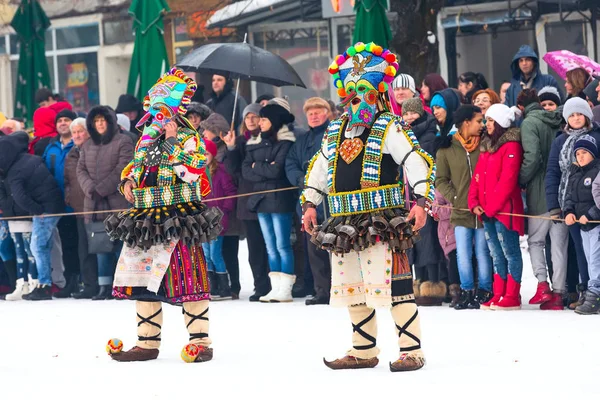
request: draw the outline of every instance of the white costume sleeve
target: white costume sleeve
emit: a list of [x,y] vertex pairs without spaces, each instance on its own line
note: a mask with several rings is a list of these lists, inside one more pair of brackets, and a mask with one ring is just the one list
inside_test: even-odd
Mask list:
[[325,139],[328,137],[325,135],[321,150],[315,157],[314,161],[307,171],[307,176],[305,180],[305,188],[302,195],[301,202],[303,203],[307,201],[312,203],[318,206],[323,200],[323,195],[319,192],[328,193],[328,184],[327,180],[328,166],[328,161],[325,156],[327,153],[327,142]]

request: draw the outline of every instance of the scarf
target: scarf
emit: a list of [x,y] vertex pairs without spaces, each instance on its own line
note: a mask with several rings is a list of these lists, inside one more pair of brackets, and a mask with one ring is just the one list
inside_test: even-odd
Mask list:
[[559,159],[559,164],[561,171],[561,177],[558,194],[560,198],[558,198],[561,209],[564,207],[564,204],[569,177],[569,170],[575,161],[575,158],[573,154],[573,149],[577,139],[584,134],[590,131],[590,126],[578,129],[567,128],[565,132],[568,136],[560,152]]
[[480,137],[478,136],[472,136],[467,140],[466,140],[459,134],[455,134],[454,136],[456,140],[460,141],[459,142],[465,150],[469,153],[470,153],[477,149],[480,143]]

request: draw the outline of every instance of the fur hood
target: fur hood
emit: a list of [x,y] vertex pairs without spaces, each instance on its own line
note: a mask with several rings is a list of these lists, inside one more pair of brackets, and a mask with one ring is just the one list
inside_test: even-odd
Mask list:
[[[120,129],[118,125],[115,111],[111,108],[106,106],[96,106],[91,109],[87,117],[86,122],[87,128],[91,138],[95,144],[106,144],[111,142],[115,135],[120,134]],[[95,129],[94,122],[95,116],[104,116],[107,122],[107,131],[104,135],[100,135]]]
[[[286,140],[288,141],[295,142],[296,138],[293,132],[289,129],[287,125],[285,125],[277,132],[277,141],[282,141]],[[247,145],[255,145],[261,143],[263,138],[262,139],[262,133],[256,136],[253,136],[248,140]]]
[[521,143],[521,138],[520,129],[512,127],[508,129],[499,139],[495,146],[492,146],[491,139],[487,134],[483,137],[481,141],[480,148],[481,152],[485,152],[494,153],[499,150],[501,146],[509,142],[516,142]]

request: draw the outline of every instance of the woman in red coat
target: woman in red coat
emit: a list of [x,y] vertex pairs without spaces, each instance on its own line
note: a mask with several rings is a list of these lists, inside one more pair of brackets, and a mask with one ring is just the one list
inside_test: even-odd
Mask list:
[[482,308],[489,308],[497,310],[507,310],[520,309],[520,286],[523,264],[519,241],[519,236],[524,235],[524,219],[509,214],[524,214],[524,209],[518,179],[523,153],[519,128],[510,128],[515,119],[514,111],[503,104],[494,104],[486,112],[487,135],[481,140],[481,152],[470,186],[468,203],[470,210],[482,219],[491,255],[493,259],[494,269],[493,297],[489,302],[482,304]]

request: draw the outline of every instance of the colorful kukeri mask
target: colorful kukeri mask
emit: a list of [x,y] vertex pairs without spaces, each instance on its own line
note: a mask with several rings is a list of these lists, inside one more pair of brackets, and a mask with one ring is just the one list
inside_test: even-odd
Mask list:
[[180,116],[185,115],[187,108],[198,85],[192,79],[188,77],[180,70],[174,68],[161,77],[153,87],[149,91],[144,100],[144,110],[147,112],[136,125],[137,128],[144,126],[142,137],[145,140],[151,140],[155,139],[161,135],[166,124]]
[[378,105],[380,94],[388,91],[388,84],[392,82],[399,67],[394,53],[373,43],[365,44],[360,42],[350,47],[342,55],[338,55],[330,66],[329,71],[332,75],[339,95],[342,99],[342,106],[347,110],[349,118],[348,127],[362,126],[371,127],[379,110]]

